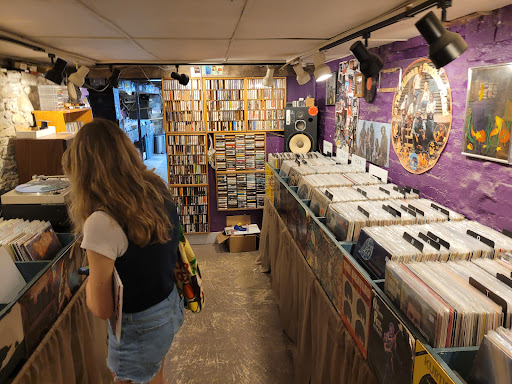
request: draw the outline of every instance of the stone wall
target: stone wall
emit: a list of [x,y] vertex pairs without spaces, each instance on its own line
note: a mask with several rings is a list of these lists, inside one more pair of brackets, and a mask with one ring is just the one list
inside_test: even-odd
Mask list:
[[34,122],[32,112],[35,109],[39,109],[39,99],[37,89],[37,84],[51,84],[44,77],[17,71],[8,71],[4,69],[0,69],[0,194],[13,189],[19,182],[15,158],[15,150],[14,143],[15,133],[17,129],[25,129],[33,125]]
[[[392,147],[390,153],[389,175],[392,182],[419,188],[422,195],[447,206],[473,219],[497,229],[512,229],[512,166],[470,158],[461,154],[468,78],[468,68],[494,64],[512,62],[512,6],[508,6],[495,11],[488,15],[475,18],[464,24],[453,26],[451,30],[460,34],[469,45],[469,49],[456,60],[444,67],[451,85],[453,104],[453,120],[448,142],[437,164],[429,171],[420,175],[409,174],[401,165]],[[404,71],[410,63],[419,58],[428,56],[428,47],[420,35],[405,42],[398,42],[386,45],[372,51],[378,54],[383,60],[385,64],[384,68],[401,67]],[[362,97],[360,100],[360,119],[387,123],[391,121],[393,93],[377,93],[373,104],[367,104]],[[335,129],[334,106],[325,106],[325,83],[317,83],[316,96],[320,111],[319,139],[320,145],[324,139],[333,142]],[[332,70],[337,70],[339,62],[353,57],[348,57],[328,64]]]

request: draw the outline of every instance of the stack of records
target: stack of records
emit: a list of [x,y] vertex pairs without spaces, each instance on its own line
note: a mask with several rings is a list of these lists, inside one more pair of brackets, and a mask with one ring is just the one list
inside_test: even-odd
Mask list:
[[407,316],[432,346],[438,348],[479,346],[487,332],[500,326],[503,318],[501,306],[497,304],[470,284],[468,279],[451,269],[457,263],[438,263],[432,262],[404,264],[388,261],[386,267],[385,292],[390,298]]
[[376,177],[367,173],[347,173],[343,175],[354,183],[352,184],[359,185],[367,185],[382,184],[382,181]]
[[50,222],[36,220],[32,221],[17,219],[6,220],[0,219],[0,245],[6,249],[14,261],[28,261],[49,260],[53,259],[62,248],[62,245],[52,227]]
[[338,164],[332,167],[333,171],[333,172],[340,173],[365,173],[365,171],[351,164]]
[[345,186],[353,184],[349,180],[338,174],[315,174],[303,176],[300,180],[298,184],[298,194],[301,199],[310,199],[312,195],[315,188],[325,187],[330,187]]
[[492,330],[486,335],[480,347],[473,364],[468,382],[475,383],[509,383],[512,376],[512,331],[503,327],[499,327],[496,331]]
[[322,187],[312,190],[310,207],[314,214],[320,217],[325,217],[330,204],[334,203],[367,200],[364,196],[349,186],[354,185],[346,178],[347,184],[343,187],[334,187],[328,188]]
[[282,153],[273,153],[268,155],[268,161],[271,166],[276,169],[281,169],[283,162],[288,160],[303,159],[322,157],[323,155],[317,152],[310,152],[302,154],[298,154],[290,152],[284,152]]
[[361,186],[360,188],[367,193],[368,199],[373,200],[399,199],[408,198],[406,192],[404,194],[399,191],[394,189],[394,184],[379,184],[377,185]]

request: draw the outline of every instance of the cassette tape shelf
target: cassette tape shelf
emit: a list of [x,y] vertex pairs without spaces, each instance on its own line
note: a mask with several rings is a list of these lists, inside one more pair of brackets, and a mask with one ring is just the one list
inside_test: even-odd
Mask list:
[[[510,251],[512,240],[437,203],[420,197],[416,190],[370,180],[367,174],[351,172],[350,166],[340,166],[328,159],[319,160],[321,155],[310,154],[299,159],[270,157],[267,166],[267,190],[272,192],[271,202],[356,343],[380,383],[416,384],[425,382],[462,384],[469,376],[478,348],[486,333],[494,337],[500,326],[510,329],[512,321],[512,290],[502,280],[512,285]],[[321,171],[316,162],[332,162],[323,164]],[[313,204],[314,195],[319,196],[317,205]]]
[[179,84],[177,80],[163,78],[162,83],[162,91],[164,102],[165,127],[166,131],[168,171],[168,181],[171,192],[175,199],[181,223],[185,233],[209,233],[207,140],[203,111],[203,102],[202,81],[198,79],[193,79],[185,86]]

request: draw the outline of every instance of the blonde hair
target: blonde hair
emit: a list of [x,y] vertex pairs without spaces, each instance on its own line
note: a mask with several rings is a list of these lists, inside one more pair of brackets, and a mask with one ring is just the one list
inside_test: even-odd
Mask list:
[[80,129],[69,149],[64,153],[62,161],[63,169],[71,184],[71,202],[68,209],[75,233],[81,233],[85,219],[96,210],[104,211],[113,217],[123,229],[131,242],[141,247],[151,244],[164,243],[170,240],[169,234],[171,225],[165,206],[172,198],[170,192],[160,177],[148,170],[139,156],[139,152],[118,125],[108,120],[95,119]]

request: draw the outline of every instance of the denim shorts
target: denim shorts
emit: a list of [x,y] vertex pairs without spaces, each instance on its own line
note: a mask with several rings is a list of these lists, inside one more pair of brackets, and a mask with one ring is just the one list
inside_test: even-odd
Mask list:
[[175,287],[169,296],[161,302],[143,311],[135,313],[122,313],[122,324],[121,339],[119,343],[110,326],[108,330],[108,350],[107,365],[119,380],[129,380],[135,383],[147,383],[157,374],[161,367],[162,361],[169,349],[174,337],[184,320],[184,304]]

